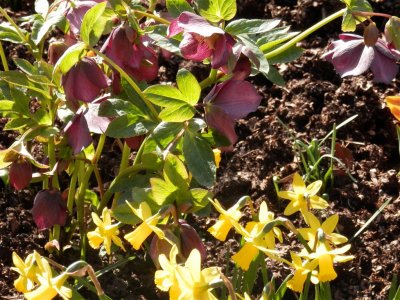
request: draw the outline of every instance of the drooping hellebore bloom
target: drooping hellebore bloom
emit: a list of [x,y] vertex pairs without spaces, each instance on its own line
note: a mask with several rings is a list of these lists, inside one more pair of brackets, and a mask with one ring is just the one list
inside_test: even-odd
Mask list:
[[292,184],[293,191],[284,191],[278,192],[278,197],[285,199],[290,200],[290,202],[285,209],[284,212],[285,215],[291,215],[298,211],[300,211],[303,215],[311,209],[323,209],[328,207],[329,205],[326,201],[317,195],[322,185],[321,179],[312,183],[307,186],[306,185],[301,176],[295,172]]
[[88,240],[91,247],[95,249],[99,248],[101,244],[104,244],[104,248],[109,256],[111,252],[111,246],[113,242],[115,244],[123,250],[126,251],[123,245],[121,240],[118,236],[119,232],[118,228],[119,224],[118,223],[112,224],[111,213],[107,207],[103,209],[101,220],[96,213],[92,212],[92,217],[93,221],[97,226],[95,230],[87,233]]
[[130,27],[125,24],[114,28],[105,42],[100,51],[107,56],[132,77],[138,81],[152,81],[157,77],[158,71],[158,57],[154,50],[150,47],[144,44],[143,37]]
[[101,91],[109,86],[109,79],[102,71],[93,58],[84,57],[65,74],[62,77],[62,83],[67,101],[76,102],[78,101],[91,102],[97,98]]
[[143,222],[133,231],[125,235],[124,238],[132,245],[135,250],[139,250],[142,244],[150,234],[154,232],[160,239],[164,238],[164,233],[161,229],[156,226],[161,217],[160,215],[156,214],[157,215],[152,215],[151,209],[149,205],[145,202],[141,202],[138,209],[136,209],[127,202],[127,203],[135,215],[140,218]]
[[203,100],[205,108],[205,119],[208,125],[223,135],[233,144],[237,141],[237,136],[234,127],[235,121],[244,117],[251,112],[255,111],[258,107],[262,98],[257,92],[255,88],[248,82],[240,80],[233,80],[231,79],[219,84],[217,84]]
[[229,55],[232,51],[232,48],[235,43],[234,39],[220,28],[212,25],[202,17],[189,12],[183,12],[180,16],[171,23],[168,29],[168,37],[172,37],[182,32],[183,32],[183,38],[179,47],[184,58],[196,61],[202,61],[207,58],[210,58],[212,68],[217,69],[227,64]]
[[21,190],[28,186],[32,178],[32,166],[30,162],[28,160],[21,156],[20,158],[15,160],[10,166],[9,173],[9,180],[10,184],[14,187],[15,190]]
[[324,56],[324,57],[333,64],[336,70],[342,77],[349,76],[355,76],[363,74],[370,68],[374,76],[374,82],[390,83],[399,71],[398,65],[396,65],[396,61],[400,59],[400,53],[389,47],[388,43],[381,38],[377,38],[375,44],[373,38],[366,39],[362,36],[354,34],[340,34],[339,36],[340,40],[335,41],[329,46],[328,51]]
[[33,219],[39,230],[42,230],[50,228],[54,225],[58,224],[59,225],[64,226],[66,221],[67,215],[67,207],[65,202],[62,198],[61,193],[57,190],[53,189],[49,190],[42,190],[38,192],[34,200],[34,204],[32,210]]

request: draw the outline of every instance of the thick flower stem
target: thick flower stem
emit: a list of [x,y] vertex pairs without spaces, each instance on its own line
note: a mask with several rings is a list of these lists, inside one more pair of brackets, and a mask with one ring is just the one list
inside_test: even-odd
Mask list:
[[78,174],[80,167],[80,166],[83,162],[80,160],[75,160],[74,167],[74,168],[70,182],[68,193],[67,203],[67,207],[69,214],[72,214],[74,202],[75,202],[76,186],[78,178]]
[[392,17],[391,15],[383,13],[367,12],[357,11],[353,11],[352,14],[354,16],[371,17],[375,17],[373,16],[379,17],[383,17],[389,19]]
[[129,84],[135,91],[143,101],[146,105],[150,111],[152,115],[155,120],[159,120],[157,111],[151,102],[147,100],[143,93],[139,87],[129,75],[112,60],[105,55],[94,48],[92,47],[89,48],[106,62],[111,65],[111,67],[118,71],[121,75]]
[[170,23],[171,22],[165,19],[160,17],[159,17],[151,13],[147,12],[145,12],[137,10],[133,10],[133,13],[136,15],[145,17],[153,19],[158,22],[165,25],[169,25]]
[[[333,14],[322,20],[306,30],[295,37],[276,49],[272,51],[265,54],[265,58],[269,59],[274,57],[280,54],[294,46],[299,42],[304,39],[317,30],[336,19],[342,16],[343,16],[347,9],[348,8],[345,8]],[[262,46],[261,49],[262,51]]]
[[56,164],[56,159],[55,148],[54,137],[50,137],[48,141],[48,150],[49,164],[50,170],[55,170],[54,171],[54,173],[52,176],[52,180],[51,184],[52,188],[60,189],[59,188],[59,183],[57,170],[54,169]]
[[200,86],[202,90],[203,89],[215,83],[217,79],[217,69],[211,69],[210,72],[209,76],[207,78],[200,82]]
[[9,71],[9,68],[6,56],[1,41],[0,42],[0,54],[1,60],[3,67],[4,71]]

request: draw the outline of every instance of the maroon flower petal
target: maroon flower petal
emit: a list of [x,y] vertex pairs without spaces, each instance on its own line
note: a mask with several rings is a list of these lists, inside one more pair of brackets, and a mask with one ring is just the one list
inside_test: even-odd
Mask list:
[[213,51],[212,50],[208,44],[204,39],[198,38],[197,39],[195,35],[189,33],[185,33],[182,40],[180,44],[180,48],[183,56],[184,56],[184,58],[196,61],[202,61],[207,58],[210,57]]
[[378,51],[376,51],[374,60],[373,61],[370,68],[374,75],[374,77],[373,81],[378,82],[380,82],[388,84],[395,78],[399,70],[399,68],[397,64],[396,65],[396,61],[382,54]]
[[51,189],[53,190],[45,190],[39,191],[34,200],[34,204],[32,209],[32,213],[34,221],[39,230],[47,229],[57,224],[63,226],[65,225],[67,216],[67,208],[65,203],[62,198],[61,193],[57,190]]
[[[345,43],[343,42],[333,50],[334,52],[332,56],[332,62],[337,72],[343,76],[343,74],[350,72],[356,67],[361,56],[365,46],[362,40],[356,40],[350,41]],[[369,65],[367,68],[368,69]]]
[[84,119],[85,118],[90,132],[98,134],[102,134],[106,132],[107,128],[111,121],[110,119],[106,117],[102,117],[98,116],[99,106],[100,108],[100,103],[92,103],[88,105],[88,109],[84,115]]
[[216,94],[212,103],[213,106],[217,106],[227,113],[230,117],[236,120],[244,117],[251,112],[255,111],[258,107],[260,103],[262,98],[257,92],[253,85],[248,82],[244,81],[236,80],[230,80],[218,85],[220,89],[216,90]]
[[75,155],[80,152],[92,143],[92,138],[89,131],[88,125],[83,113],[77,113],[72,120],[68,123],[64,129],[64,131],[67,136],[69,145],[70,145]]
[[234,126],[235,122],[231,117],[220,108],[216,106],[210,104],[206,106],[206,110],[205,119],[208,126],[216,130],[230,141],[231,144],[235,144],[238,138],[236,134]]
[[206,249],[200,237],[195,229],[184,220],[179,220],[180,227],[181,249],[183,256],[188,257],[193,249],[197,249],[200,253],[201,257],[201,259],[203,262],[206,258],[207,252],[206,254]]
[[211,64],[213,69],[217,69],[227,64],[228,62],[229,53],[232,52],[232,46],[227,43],[227,39],[225,35],[220,35],[215,42],[213,53],[211,59]]
[[210,37],[214,34],[224,34],[225,32],[220,28],[212,25],[202,17],[192,13],[188,12],[183,12],[178,18],[178,26],[184,30],[184,32],[195,33],[200,35],[204,37]]
[[167,37],[170,38],[178,34],[184,30],[179,26],[179,22],[177,18],[170,23],[170,24],[167,30]]
[[13,162],[10,166],[9,173],[9,180],[10,184],[14,187],[15,190],[21,190],[28,186],[32,178],[32,167],[29,161],[28,161],[24,159],[17,159],[17,160]]

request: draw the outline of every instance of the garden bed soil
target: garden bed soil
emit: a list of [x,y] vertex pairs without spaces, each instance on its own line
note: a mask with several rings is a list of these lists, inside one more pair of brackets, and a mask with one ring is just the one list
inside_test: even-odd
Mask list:
[[[330,41],[337,38],[340,28],[340,21],[336,21],[317,32],[301,44],[305,51],[303,56],[292,63],[279,65],[279,69],[286,81],[285,87],[274,86],[260,75],[250,79],[264,98],[258,110],[238,122],[236,129],[240,139],[232,152],[223,154],[214,191],[217,197],[227,208],[243,195],[250,195],[257,206],[264,200],[276,215],[283,215],[283,206],[277,198],[273,183],[273,177],[285,178],[298,170],[299,164],[293,148],[293,137],[307,141],[323,138],[336,125],[357,113],[358,117],[337,132],[338,143],[352,152],[351,173],[356,182],[345,175],[335,175],[335,184],[328,194],[330,206],[325,215],[338,214],[340,218],[338,227],[342,235],[352,237],[386,200],[392,201],[364,232],[352,241],[351,253],[355,259],[336,268],[339,277],[331,283],[334,299],[386,299],[393,274],[400,274],[400,224],[399,173],[400,167],[399,150],[394,119],[384,104],[384,96],[400,94],[400,75],[389,85],[372,83],[372,74],[342,79],[335,72],[332,65],[321,57]],[[0,299],[16,299],[19,295],[12,286],[17,274],[10,271],[12,251],[16,252],[23,256],[35,249],[44,254],[43,247],[47,240],[47,232],[38,232],[34,225],[30,211],[34,197],[39,188],[33,184],[29,189],[18,192],[14,191],[8,186],[0,185]],[[285,24],[292,25],[293,30],[302,30],[339,9],[338,1],[281,0],[269,1],[243,0],[239,2],[239,18],[281,18]],[[153,279],[155,269],[150,259],[132,251],[137,258],[115,271],[100,278],[104,290],[114,299],[166,299],[167,295],[156,290]],[[207,265],[226,266],[226,253],[231,255],[238,246],[232,235],[226,243],[217,242],[206,230],[213,223],[213,219],[190,218],[189,222],[198,230],[205,242],[208,252]],[[372,2],[376,11],[400,16],[400,7],[397,0]],[[180,62],[179,58],[162,62],[160,79],[172,81]],[[106,170],[118,165],[119,155],[110,146],[99,163]],[[0,130],[0,146],[3,150],[12,143],[14,134]],[[278,281],[284,279],[290,271],[280,265],[272,265],[271,270]],[[74,261],[79,254],[72,249],[64,253],[63,261]],[[89,255],[96,269],[109,262],[93,259],[95,255]],[[7,50],[10,55],[21,55],[21,50],[8,45]],[[191,69],[201,77],[201,70],[195,65]],[[1,119],[0,124],[1,129],[7,120]],[[24,9],[31,10],[28,0]],[[289,290],[287,299],[294,298]],[[328,141],[326,147],[328,153],[330,145]],[[88,299],[94,294],[87,294]]]

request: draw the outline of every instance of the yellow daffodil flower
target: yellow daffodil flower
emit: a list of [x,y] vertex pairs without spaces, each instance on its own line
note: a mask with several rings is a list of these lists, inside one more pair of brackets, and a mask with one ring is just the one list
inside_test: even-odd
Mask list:
[[303,261],[302,260],[296,253],[291,252],[292,264],[291,264],[295,269],[294,275],[293,276],[287,283],[287,287],[288,287],[294,291],[301,293],[303,291],[304,283],[307,277],[307,274],[317,267],[319,261],[315,260],[311,261],[311,262],[307,260]]
[[52,270],[47,260],[43,258],[36,252],[34,254],[37,265],[38,266],[37,271],[38,287],[31,291],[23,294],[27,300],[45,300],[52,299],[58,295],[62,297],[64,300],[72,298],[72,290],[68,288],[63,286],[64,283],[68,277],[67,273],[63,273],[53,278]]
[[315,252],[309,254],[304,252],[300,253],[299,255],[318,262],[318,272],[314,271],[311,277],[311,283],[317,284],[320,282],[325,282],[333,280],[337,277],[337,275],[334,269],[333,264],[335,262],[345,262],[353,259],[355,257],[351,255],[341,255],[348,251],[351,247],[351,245],[347,245],[342,247],[331,250],[327,244],[323,242],[319,242]]
[[219,168],[220,163],[221,159],[221,150],[220,150],[216,148],[217,149],[213,149],[215,164],[216,168]]
[[149,235],[153,232],[161,239],[165,238],[164,237],[164,232],[156,226],[161,216],[157,214],[156,215],[152,215],[150,206],[145,202],[141,202],[138,209],[136,209],[127,202],[127,203],[132,210],[134,214],[140,218],[143,222],[132,232],[125,235],[124,238],[132,245],[134,249],[138,250]]
[[306,185],[301,176],[295,172],[292,185],[293,187],[293,191],[284,191],[278,192],[278,197],[285,199],[290,200],[290,202],[285,209],[284,212],[285,215],[291,215],[298,211],[299,211],[303,214],[311,209],[323,209],[329,206],[325,200],[320,197],[316,195],[320,189],[322,185],[322,181],[320,180],[314,182],[307,186]]
[[213,205],[220,214],[218,221],[211,227],[208,230],[215,238],[221,241],[225,241],[227,236],[229,232],[233,226],[232,221],[238,222],[242,215],[240,211],[241,206],[238,202],[233,206],[227,210],[224,210],[218,200],[212,201],[210,198],[210,201]]
[[101,244],[104,244],[104,248],[105,248],[108,255],[110,255],[112,242],[113,242],[119,247],[126,251],[123,245],[121,240],[118,236],[119,232],[118,227],[118,223],[112,225],[111,212],[108,208],[104,208],[102,214],[101,220],[98,215],[93,212],[92,215],[93,222],[97,225],[97,228],[93,231],[88,232],[87,234],[90,246],[95,249],[99,248]]
[[35,284],[37,281],[35,259],[34,253],[29,254],[24,261],[19,257],[17,253],[13,252],[12,255],[13,265],[14,263],[15,267],[11,267],[12,270],[20,274],[20,275],[14,282],[14,286],[16,290],[20,292],[25,293],[33,289]]
[[178,265],[176,261],[176,257],[178,254],[178,249],[176,245],[173,245],[170,252],[168,261],[167,257],[163,254],[159,254],[159,262],[162,269],[155,272],[155,283],[158,288],[163,291],[169,291],[169,295],[171,300],[178,299],[181,292],[178,281],[176,277],[176,269]]
[[305,212],[304,217],[306,222],[311,228],[302,228],[298,229],[298,230],[305,240],[309,241],[310,248],[314,248],[314,245],[316,245],[317,233],[320,228],[323,231],[326,237],[326,240],[330,242],[335,245],[346,243],[348,239],[344,236],[333,232],[337,225],[339,218],[337,214],[333,215],[328,218],[321,224],[317,218],[310,212]]
[[215,282],[220,281],[220,269],[217,267],[212,267],[201,270],[201,254],[197,249],[193,249],[190,254],[184,266],[177,266],[176,271],[176,277],[178,281],[181,292],[179,296],[179,300],[218,300],[212,293],[212,288],[211,284]]
[[278,259],[276,255],[278,251],[275,251],[275,237],[282,242],[282,235],[280,229],[275,227],[267,233],[265,235],[263,232],[265,225],[274,220],[274,214],[268,211],[267,205],[264,201],[260,206],[259,215],[259,222],[248,222],[244,230],[236,227],[234,228],[243,236],[245,243],[239,252],[232,256],[232,260],[244,270],[248,270],[251,262],[256,258],[260,251],[264,252],[265,254]]

